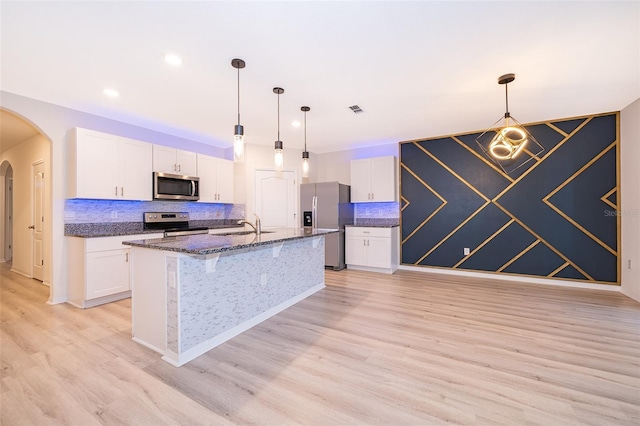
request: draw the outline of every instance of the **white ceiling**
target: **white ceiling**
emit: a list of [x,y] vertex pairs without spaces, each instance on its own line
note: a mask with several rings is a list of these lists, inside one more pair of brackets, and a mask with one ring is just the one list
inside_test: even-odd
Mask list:
[[[229,62],[236,57],[246,60],[247,66],[241,72],[241,119],[248,143],[272,145],[277,137],[277,97],[271,88],[282,86],[280,128],[285,148],[303,146],[303,128],[293,128],[290,123],[303,117],[300,106],[311,106],[307,117],[309,150],[318,153],[484,129],[504,114],[504,86],[497,85],[498,76],[512,71],[518,77],[509,86],[509,104],[512,115],[522,123],[621,110],[640,96],[640,1],[541,2],[329,1],[71,2],[1,2],[1,90],[219,146],[230,147],[237,116],[237,73]],[[171,68],[162,59],[166,52],[178,53],[185,63],[179,68]],[[101,91],[106,87],[113,87],[122,94],[116,100],[105,97]],[[347,107],[357,104],[366,112],[356,115]]]

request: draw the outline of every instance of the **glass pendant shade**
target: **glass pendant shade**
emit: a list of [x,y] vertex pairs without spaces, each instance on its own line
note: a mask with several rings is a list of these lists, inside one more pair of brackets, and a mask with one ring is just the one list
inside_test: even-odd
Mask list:
[[243,125],[235,125],[234,144],[234,162],[244,162],[244,142]]
[[275,169],[278,173],[283,171],[284,164],[283,157],[283,145],[282,141],[276,141],[275,144],[275,153],[274,157]]
[[309,152],[305,151],[302,154],[302,166],[303,178],[308,178],[309,176]]

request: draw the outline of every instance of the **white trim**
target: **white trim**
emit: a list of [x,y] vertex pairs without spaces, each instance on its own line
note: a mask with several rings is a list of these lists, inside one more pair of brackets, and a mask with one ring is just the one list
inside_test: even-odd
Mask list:
[[214,337],[207,340],[184,352],[177,354],[172,351],[166,350],[162,359],[167,362],[177,367],[179,367],[205,353],[212,349],[273,316],[326,287],[324,281],[323,282],[288,300],[283,302],[264,312]]
[[421,272],[431,274],[444,274],[478,278],[492,279],[516,282],[520,282],[529,284],[548,285],[567,287],[571,287],[620,292],[620,285],[597,284],[585,283],[561,280],[530,277],[524,277],[491,273],[464,271],[435,268],[410,266],[408,265],[400,265],[398,269],[403,270]]

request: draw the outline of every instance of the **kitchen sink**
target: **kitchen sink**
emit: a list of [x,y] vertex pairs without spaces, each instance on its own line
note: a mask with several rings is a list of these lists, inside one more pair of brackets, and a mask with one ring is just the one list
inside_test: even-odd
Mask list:
[[[255,231],[237,231],[235,232],[229,232],[212,234],[212,235],[227,236],[240,235],[244,235],[255,234]],[[276,232],[274,231],[262,231],[261,234],[266,234]]]

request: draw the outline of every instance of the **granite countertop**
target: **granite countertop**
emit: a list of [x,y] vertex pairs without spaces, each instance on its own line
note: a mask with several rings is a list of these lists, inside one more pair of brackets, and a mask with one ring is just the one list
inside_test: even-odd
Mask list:
[[122,244],[138,247],[177,252],[205,256],[211,254],[276,243],[289,240],[306,238],[340,232],[338,229],[285,228],[264,231],[259,236],[252,232],[246,232],[240,231],[235,234],[204,234],[153,239],[126,241]]
[[[65,236],[89,238],[129,235],[163,233],[163,230],[153,229],[144,229],[142,222],[114,222],[112,223],[87,223],[65,224]],[[237,219],[230,220],[227,219],[223,220],[196,220],[190,221],[190,227],[207,227],[210,229],[215,229],[243,227],[243,225],[237,225]]]
[[395,227],[399,226],[399,219],[395,218],[360,218],[355,220],[355,224],[344,225],[351,227],[373,227],[388,228]]

